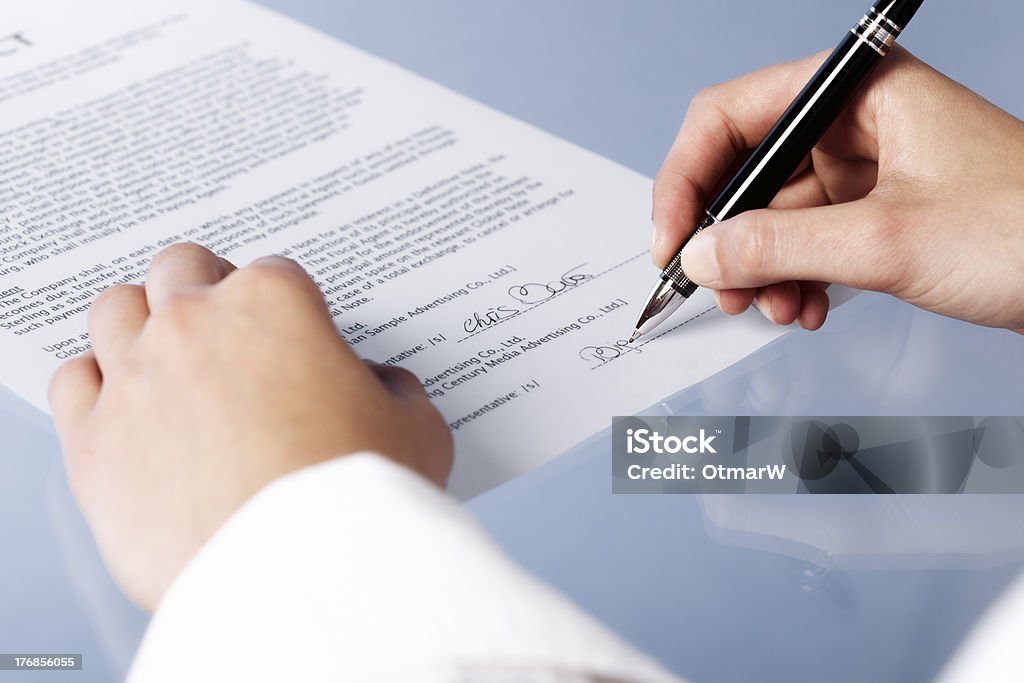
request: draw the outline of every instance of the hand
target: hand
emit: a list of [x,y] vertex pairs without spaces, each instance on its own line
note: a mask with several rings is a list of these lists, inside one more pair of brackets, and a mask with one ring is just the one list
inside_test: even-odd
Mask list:
[[336,331],[320,291],[297,263],[278,257],[263,258],[240,271],[200,246],[184,244],[169,248],[153,259],[145,287],[124,285],[104,291],[89,311],[89,329],[95,352],[68,362],[57,371],[50,386],[50,402],[64,448],[70,484],[115,578],[143,606],[152,610],[179,571],[234,511],[267,483],[298,468],[359,451],[376,451],[414,469],[442,486],[452,464],[452,443],[448,428],[411,372],[360,361]]
[[[689,242],[682,254],[683,269],[695,281],[716,290],[721,309],[730,314],[742,313],[753,302],[772,321],[786,325],[796,320],[808,330],[822,326],[828,310],[827,281],[889,293],[918,306],[959,319],[993,327],[1024,328],[1024,123],[919,61],[902,49],[894,48],[768,209],[748,212],[706,230]],[[803,61],[776,66],[706,90],[694,98],[678,136],[656,180],[654,193],[655,261],[662,268],[697,225],[715,186],[741,154],[757,145],[826,56],[821,54]]]

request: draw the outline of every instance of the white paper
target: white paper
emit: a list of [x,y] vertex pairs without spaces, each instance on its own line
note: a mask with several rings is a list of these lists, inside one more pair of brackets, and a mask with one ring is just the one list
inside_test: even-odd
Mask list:
[[454,430],[458,454],[450,488],[461,497],[475,495],[557,455],[610,424],[612,415],[632,414],[724,368],[785,332],[754,316],[731,319],[714,310],[711,296],[702,290],[659,332],[628,347],[625,341],[657,272],[650,262],[650,180],[294,22],[240,0],[79,3],[43,0],[3,15],[0,36],[0,363],[4,383],[45,411],[47,378],[61,360],[88,348],[84,311],[97,292],[115,282],[141,282],[149,258],[161,247],[182,239],[203,243],[241,265],[263,254],[281,253],[300,260],[323,288],[345,336],[364,357],[405,366],[418,374]]

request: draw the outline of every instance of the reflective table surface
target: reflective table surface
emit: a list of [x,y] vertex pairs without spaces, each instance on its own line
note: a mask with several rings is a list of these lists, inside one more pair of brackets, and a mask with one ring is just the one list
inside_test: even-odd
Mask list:
[[[469,507],[511,556],[669,667],[696,681],[930,681],[981,614],[1024,568],[1023,496],[612,496],[608,434],[600,434],[547,465],[469,503]],[[831,46],[868,3],[798,1],[770,7],[754,0],[719,2],[578,0],[469,3],[465,0],[379,0],[266,0],[265,4],[651,176],[656,172],[691,97],[700,88],[780,60],[797,58]],[[820,333],[796,331],[727,370],[658,404],[647,414],[768,415],[1024,415],[1024,339],[1008,332],[978,328],[923,312],[880,295],[863,294],[834,312]],[[123,677],[147,619],[119,593],[104,569],[67,489],[52,425],[47,417],[0,389],[0,652],[82,652],[87,666],[79,673],[0,674],[0,680],[102,682]],[[1006,67],[1024,58],[1016,33],[1024,9],[1011,3],[977,3],[966,16],[952,0],[930,0],[900,41],[918,55],[1018,116],[1024,115],[1024,93]]]

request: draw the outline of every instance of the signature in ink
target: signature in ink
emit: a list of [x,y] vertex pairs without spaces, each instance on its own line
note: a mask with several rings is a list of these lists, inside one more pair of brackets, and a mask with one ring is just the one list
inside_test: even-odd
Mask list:
[[532,282],[513,286],[508,289],[508,294],[518,302],[527,305],[533,305],[547,300],[571,288],[575,287],[592,278],[592,274],[577,272],[588,264],[584,263],[574,267],[565,272],[559,279],[543,283]]
[[490,309],[482,313],[478,312],[474,312],[472,316],[464,321],[463,329],[468,335],[488,328],[501,321],[512,317],[521,313],[518,309],[507,306],[499,306]]
[[630,345],[628,341],[623,339],[614,342],[613,344],[600,346],[588,346],[580,350],[579,357],[583,360],[591,364],[593,368],[599,367],[611,361],[630,353],[642,353],[641,350]]

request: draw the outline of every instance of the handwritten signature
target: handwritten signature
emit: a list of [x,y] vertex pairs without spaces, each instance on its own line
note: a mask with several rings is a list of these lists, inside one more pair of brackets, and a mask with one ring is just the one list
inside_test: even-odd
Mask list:
[[508,294],[515,300],[522,304],[531,305],[543,302],[569,289],[580,285],[593,277],[590,273],[576,272],[588,265],[584,263],[567,270],[559,279],[544,283],[532,282],[513,286],[508,289]]
[[472,316],[464,321],[463,329],[468,334],[472,334],[478,331],[486,329],[502,321],[519,314],[521,310],[508,306],[499,306],[490,309],[483,313],[478,312],[474,312]]
[[593,368],[599,367],[605,364],[630,353],[642,353],[641,350],[630,345],[628,341],[623,339],[614,342],[613,344],[600,346],[587,346],[580,350],[579,357],[583,360],[591,364]]

